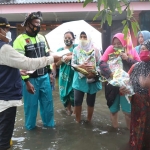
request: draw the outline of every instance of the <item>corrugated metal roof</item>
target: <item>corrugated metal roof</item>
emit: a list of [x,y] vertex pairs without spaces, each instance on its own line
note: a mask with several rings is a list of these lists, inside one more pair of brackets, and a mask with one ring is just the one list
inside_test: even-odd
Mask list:
[[[0,0],[0,4],[47,4],[50,3],[48,4],[52,3],[50,4],[63,3],[79,3],[79,1],[77,0]],[[85,0],[80,0],[80,3],[83,3],[84,1]],[[97,0],[93,0],[93,2],[97,2]]]
[[[82,3],[86,0],[80,0],[80,2],[77,0],[0,0],[0,4],[5,4],[3,5],[12,4],[49,4],[64,3]],[[141,0],[129,0],[129,1],[133,2],[131,1],[137,2],[135,1],[139,2]],[[97,0],[93,0],[93,2],[97,2]]]

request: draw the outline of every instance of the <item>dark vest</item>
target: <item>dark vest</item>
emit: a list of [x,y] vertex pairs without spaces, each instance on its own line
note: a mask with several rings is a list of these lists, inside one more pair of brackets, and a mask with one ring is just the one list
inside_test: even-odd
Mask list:
[[[0,65],[0,100],[6,100],[4,101],[15,100],[20,100],[22,97],[22,81],[21,76],[19,70],[20,69],[13,68],[8,66],[2,65]],[[5,42],[1,41],[0,42],[0,49],[1,51],[1,47],[5,44],[6,44]]]
[[[25,49],[25,56],[31,58],[37,58],[45,56],[49,56],[49,51],[47,54],[45,51],[45,46],[46,48],[45,42],[38,40],[40,41],[34,44],[28,44],[24,47]],[[36,78],[40,76],[44,75],[49,72],[50,72],[50,66],[49,66],[42,68],[38,69],[32,74],[30,74],[30,78]],[[38,36],[37,37],[38,39]]]

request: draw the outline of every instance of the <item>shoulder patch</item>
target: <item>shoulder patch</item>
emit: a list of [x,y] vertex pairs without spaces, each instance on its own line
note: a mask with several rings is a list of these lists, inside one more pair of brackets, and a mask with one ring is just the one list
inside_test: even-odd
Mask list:
[[29,38],[25,39],[26,44],[32,44],[31,40],[32,39]]

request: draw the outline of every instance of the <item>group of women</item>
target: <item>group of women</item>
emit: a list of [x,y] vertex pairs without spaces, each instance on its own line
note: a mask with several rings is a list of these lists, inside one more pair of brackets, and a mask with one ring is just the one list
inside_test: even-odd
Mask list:
[[[95,100],[96,96],[96,92],[102,89],[102,86],[100,82],[94,82],[96,81],[91,82],[90,79],[94,78],[95,74],[89,71],[94,67],[95,71],[99,71],[100,55],[100,51],[96,48],[94,46],[90,36],[86,33],[85,32],[81,32],[80,37],[79,44],[77,45],[74,44],[75,37],[73,33],[69,31],[64,34],[64,40],[65,46],[57,50],[61,51],[65,49],[69,49],[71,53],[71,54],[67,55],[62,61],[57,63],[53,65],[54,73],[55,71],[57,66],[61,66],[59,68],[59,88],[60,98],[69,115],[71,115],[71,114],[76,116],[76,122],[80,123],[81,122],[81,118],[82,104],[84,96],[84,93],[87,93],[87,97],[86,99],[88,107],[87,109],[88,113],[87,117],[87,121],[91,121],[94,109]],[[88,75],[84,75],[80,73],[73,70],[71,66],[78,67],[82,68],[90,72]],[[94,65],[95,66],[90,66],[92,61]],[[91,50],[90,56],[88,52]],[[90,61],[87,60],[90,59]]]
[[[113,79],[114,72],[110,68],[108,62],[112,54],[116,59],[119,55],[115,52],[119,49],[124,49],[119,54],[123,65],[122,69],[130,74],[130,84],[131,82],[135,94],[131,98],[131,103],[128,103],[126,99],[125,94],[129,94],[129,90],[124,86],[120,87],[116,87],[106,83],[105,86],[105,95],[110,112],[113,127],[118,129],[118,112],[121,106],[123,112],[125,116],[127,127],[130,131],[130,141],[131,149],[136,150],[150,150],[150,141],[149,143],[150,135],[150,94],[149,90],[150,86],[150,31],[140,31],[138,34],[138,39],[139,45],[133,49],[131,41],[127,42],[124,37],[124,34],[120,33],[115,34],[112,40],[112,44],[105,50],[102,56],[101,55],[100,50],[95,47],[91,38],[88,33],[84,31],[80,33],[79,44],[77,45],[74,44],[75,37],[73,33],[69,31],[64,34],[64,39],[65,47],[60,48],[58,51],[61,51],[65,49],[69,49],[71,53],[64,58],[61,62],[54,64],[53,69],[60,65],[59,78],[59,88],[60,98],[69,115],[74,114],[75,116],[77,124],[81,122],[82,102],[83,102],[84,94],[87,93],[86,101],[87,103],[87,122],[90,122],[93,114],[96,95],[97,92],[102,89],[102,84],[97,78],[98,73],[102,75],[107,79]],[[86,70],[89,74],[83,74],[73,69],[74,67],[78,67]]]

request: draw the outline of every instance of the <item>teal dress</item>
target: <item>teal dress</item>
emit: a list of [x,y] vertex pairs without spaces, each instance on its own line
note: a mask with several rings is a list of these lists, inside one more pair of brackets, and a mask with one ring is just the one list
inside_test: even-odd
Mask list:
[[[71,102],[71,105],[74,106],[74,92],[72,87],[74,72],[74,70],[72,70],[71,66],[67,64],[63,62],[60,67],[59,70],[59,89],[60,99],[62,103],[65,106],[63,107],[67,107],[68,103]],[[77,45],[74,44],[69,50],[72,52],[73,52],[73,50]],[[65,49],[63,48],[61,48],[56,51],[61,51]],[[72,62],[70,60],[69,64]]]
[[[79,72],[75,71],[74,74],[73,82],[72,87],[77,90],[81,91],[85,93],[93,94],[97,92],[102,89],[102,85],[100,81],[96,82],[90,83],[87,82],[87,78],[86,77],[81,75]],[[83,55],[83,50],[78,46],[73,50],[72,61],[72,65],[74,66],[78,65],[83,64],[83,62],[87,59],[88,55],[87,57],[84,53]],[[94,58],[96,59],[92,60],[91,58],[91,62],[95,62],[95,66],[97,71],[99,72],[100,71],[99,67],[100,61],[100,53],[98,49],[97,49],[93,46],[94,47],[90,48],[94,50]]]

